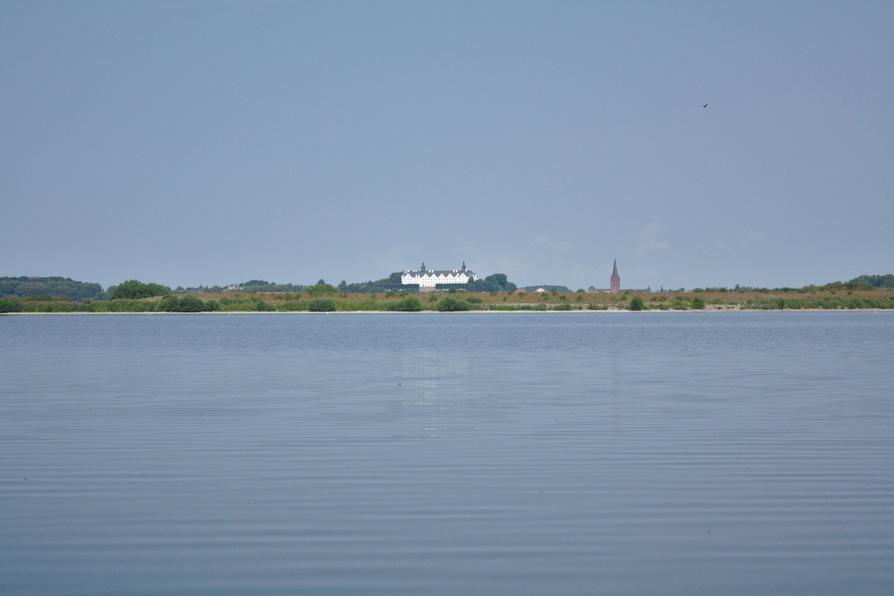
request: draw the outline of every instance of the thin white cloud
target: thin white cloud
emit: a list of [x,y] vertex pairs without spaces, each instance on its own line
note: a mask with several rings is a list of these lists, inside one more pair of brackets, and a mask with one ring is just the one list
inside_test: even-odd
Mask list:
[[715,248],[728,254],[732,254],[752,249],[752,248],[765,242],[768,238],[767,234],[760,231],[752,230],[741,236],[730,238],[716,238],[714,241]]
[[663,237],[663,228],[659,222],[651,222],[642,228],[637,234],[635,241],[635,252],[640,255],[657,254],[666,254],[670,252],[671,246],[669,242]]
[[537,249],[547,251],[553,253],[568,253],[574,251],[574,245],[570,242],[564,239],[555,239],[545,234],[539,234],[531,240],[531,245]]

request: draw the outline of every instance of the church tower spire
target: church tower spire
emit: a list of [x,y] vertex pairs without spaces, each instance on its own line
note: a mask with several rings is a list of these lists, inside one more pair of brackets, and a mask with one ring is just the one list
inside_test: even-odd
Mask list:
[[610,293],[615,294],[620,294],[620,276],[618,271],[616,258],[613,263],[613,268],[612,273],[610,279]]

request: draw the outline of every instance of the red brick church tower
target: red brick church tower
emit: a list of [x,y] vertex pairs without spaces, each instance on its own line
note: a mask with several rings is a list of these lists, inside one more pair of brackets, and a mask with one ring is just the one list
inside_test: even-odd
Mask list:
[[613,270],[610,279],[610,294],[620,294],[620,274],[619,276],[616,260],[614,260],[613,266]]

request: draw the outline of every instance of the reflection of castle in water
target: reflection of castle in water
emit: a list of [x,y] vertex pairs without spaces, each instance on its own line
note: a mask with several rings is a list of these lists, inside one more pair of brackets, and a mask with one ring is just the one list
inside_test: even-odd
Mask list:
[[404,422],[405,438],[419,440],[438,437],[468,427],[462,421],[472,416],[471,410],[478,411],[471,404],[478,401],[479,396],[472,385],[474,360],[469,354],[452,351],[441,351],[432,346],[399,352],[395,373],[398,379],[398,400],[392,406],[396,416]]

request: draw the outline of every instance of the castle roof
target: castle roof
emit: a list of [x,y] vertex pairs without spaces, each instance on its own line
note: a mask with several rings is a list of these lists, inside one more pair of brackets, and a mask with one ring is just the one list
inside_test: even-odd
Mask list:
[[408,270],[403,273],[405,274],[419,276],[425,275],[432,276],[445,276],[463,274],[470,276],[474,276],[474,274],[471,270],[467,269],[465,263],[463,263],[461,268],[450,270],[431,270],[425,267],[424,261],[420,270]]
[[461,274],[462,273],[468,275],[473,275],[472,271],[468,269],[464,270],[459,269],[449,270],[436,270],[424,269],[426,270],[406,271],[405,274],[415,275],[444,276]]

